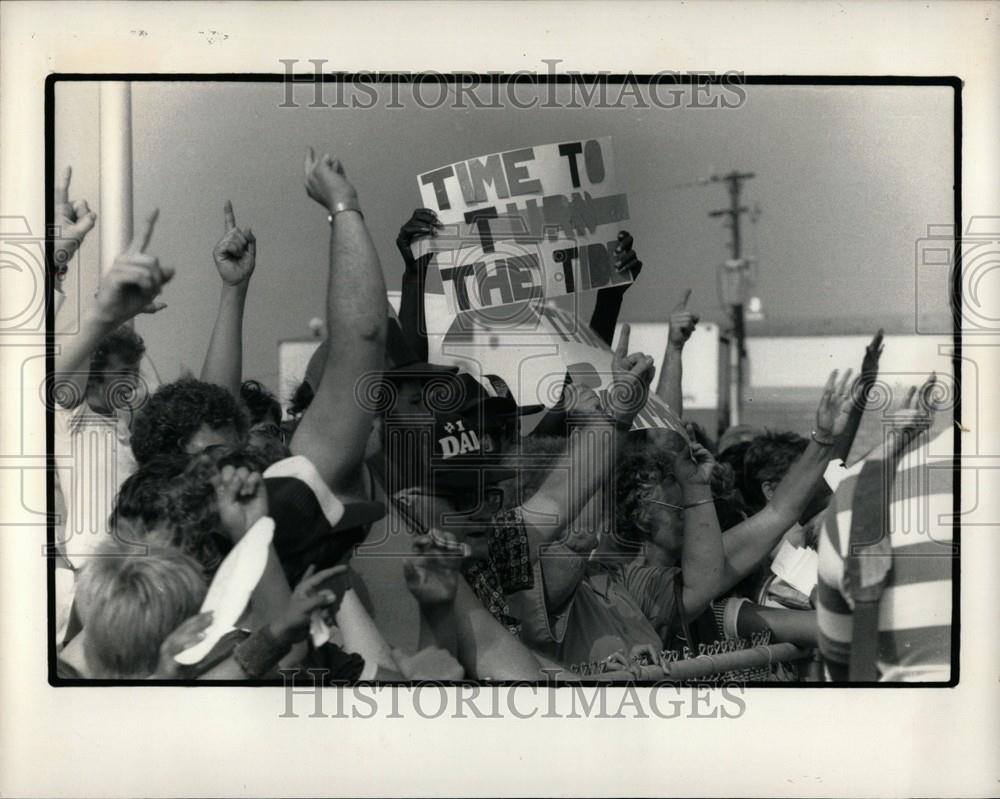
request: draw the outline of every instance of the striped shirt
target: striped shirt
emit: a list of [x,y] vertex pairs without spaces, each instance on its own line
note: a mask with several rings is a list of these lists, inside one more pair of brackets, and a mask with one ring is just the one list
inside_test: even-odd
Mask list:
[[[881,682],[948,681],[950,677],[952,595],[952,572],[956,553],[952,541],[952,476],[953,459],[931,456],[931,441],[926,440],[899,459],[888,513],[892,563],[879,604],[879,635],[876,665]],[[821,652],[829,665],[846,666],[850,659],[854,606],[845,586],[846,564],[859,475],[864,464],[864,459],[845,471],[825,516],[820,536],[818,588],[818,620]],[[945,441],[936,441],[935,452]]]

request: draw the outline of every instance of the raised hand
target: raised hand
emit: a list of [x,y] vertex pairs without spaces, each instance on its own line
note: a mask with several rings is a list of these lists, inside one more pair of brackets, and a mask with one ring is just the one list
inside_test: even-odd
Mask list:
[[68,269],[69,262],[79,248],[87,234],[94,227],[97,217],[96,213],[90,210],[86,200],[69,201],[69,189],[72,173],[71,167],[67,166],[60,178],[55,189],[54,200],[54,221],[58,231],[53,241],[54,247],[53,251],[55,274],[59,277],[64,276]]
[[218,510],[225,532],[234,543],[240,540],[253,524],[268,514],[268,505],[266,491],[261,474],[244,467],[226,465],[214,474],[211,480],[216,492]]
[[224,234],[212,251],[215,264],[224,285],[239,286],[247,283],[252,275],[255,267],[256,247],[256,239],[251,228],[241,229],[237,227],[231,201],[227,200],[224,205]]
[[618,235],[618,243],[614,252],[614,265],[618,272],[622,272],[629,271],[634,281],[639,275],[643,265],[637,256],[633,249],[634,238],[626,231],[621,231]]
[[156,672],[151,676],[155,679],[176,679],[182,666],[174,660],[176,655],[192,647],[204,639],[207,630],[211,625],[213,618],[213,611],[205,611],[189,618],[168,635],[160,647],[158,664]]
[[937,379],[935,371],[920,388],[913,386],[908,391],[900,408],[892,412],[892,419],[895,427],[900,427],[914,436],[926,431],[932,427],[936,410],[933,399]]
[[457,590],[460,573],[467,547],[457,542],[452,533],[432,529],[428,535],[414,537],[413,548],[415,555],[404,562],[404,575],[407,587],[420,604],[425,606],[450,604],[454,601]]
[[155,300],[164,286],[175,275],[171,267],[161,266],[157,257],[146,253],[155,227],[158,211],[154,210],[143,223],[125,252],[116,258],[111,270],[102,278],[100,288],[96,296],[97,312],[103,321],[118,326],[141,312],[154,313],[168,306]]
[[879,361],[884,348],[883,340],[884,336],[883,328],[879,328],[870,343],[866,348],[861,369],[860,379],[864,382],[873,382],[877,378]]
[[687,306],[692,292],[691,289],[687,289],[682,299],[671,312],[669,319],[669,332],[668,347],[681,351],[694,331],[700,317],[688,310]]
[[333,605],[338,602],[338,596],[336,592],[322,586],[329,580],[346,575],[349,567],[340,565],[316,572],[314,565],[310,565],[293,591],[287,606],[278,618],[270,623],[271,633],[280,641],[290,644],[294,644],[305,639],[308,634],[311,616],[314,611]]
[[346,178],[346,174],[340,161],[325,153],[317,159],[313,150],[310,146],[306,153],[304,166],[306,191],[311,198],[332,213],[347,207],[357,208],[357,193],[354,187]]
[[838,383],[837,379],[838,369],[831,372],[823,391],[817,411],[815,437],[818,443],[833,443],[833,439],[845,429],[853,404],[849,382],[853,371],[849,368]]
[[417,262],[412,253],[411,246],[413,240],[426,236],[433,236],[437,230],[443,227],[433,210],[423,208],[419,208],[414,210],[409,220],[402,226],[396,239],[396,244],[404,260],[405,268],[408,273],[414,273],[417,268]]
[[627,354],[630,335],[630,326],[626,324],[622,326],[619,342],[612,359],[613,383],[608,393],[609,411],[618,426],[624,428],[629,427],[637,414],[645,406],[654,371],[654,362],[651,357],[642,353]]
[[695,485],[710,486],[715,464],[714,459],[709,451],[692,439],[690,447],[684,447],[674,453],[673,458],[674,475],[677,481],[683,485]]

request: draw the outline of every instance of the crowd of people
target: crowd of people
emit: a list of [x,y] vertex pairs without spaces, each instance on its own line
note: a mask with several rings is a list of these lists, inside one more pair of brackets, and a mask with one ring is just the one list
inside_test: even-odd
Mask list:
[[[921,559],[899,557],[898,548],[928,544],[888,534],[888,508],[894,502],[949,501],[949,490],[913,492],[912,481],[891,481],[905,455],[929,444],[934,377],[906,398],[895,435],[871,453],[851,452],[882,352],[881,330],[860,357],[860,372],[833,372],[817,398],[814,428],[802,433],[735,427],[714,440],[701,427],[633,430],[633,420],[654,391],[683,419],[681,354],[698,321],[685,296],[672,313],[664,371],[654,383],[653,358],[630,350],[628,325],[622,327],[606,397],[566,379],[561,400],[552,408],[519,406],[502,380],[429,363],[423,295],[430,256],[415,257],[410,245],[441,227],[432,210],[416,209],[396,239],[403,262],[400,313],[390,311],[383,272],[354,187],[339,160],[307,151],[304,187],[330,225],[324,338],[286,409],[267,386],[243,373],[243,310],[255,268],[256,238],[224,203],[225,232],[213,249],[222,295],[202,370],[144,392],[140,369],[146,346],[131,325],[137,315],[162,310],[161,293],[174,273],[152,253],[156,213],[147,217],[82,309],[76,332],[61,339],[51,385],[57,452],[73,454],[58,471],[55,631],[59,676],[80,679],[261,680],[291,675],[337,683],[365,680],[570,680],[607,675],[644,679],[682,660],[791,643],[797,656],[725,675],[746,680],[949,679],[951,600],[925,601],[951,578],[952,554]],[[67,169],[53,197],[58,232],[51,244],[56,292],[96,217],[84,201],[70,201]],[[415,648],[391,639],[370,599],[372,594],[412,596]],[[227,592],[258,539],[267,547],[231,623],[217,624],[210,596]],[[387,585],[364,585],[351,559],[390,540],[404,567]],[[610,349],[626,285],[600,290],[590,325]],[[771,570],[783,547],[812,562],[812,581],[788,581]],[[620,233],[616,266],[637,276],[642,268],[631,235]],[[823,478],[831,463],[848,465],[834,493]],[[874,644],[858,642],[874,604]],[[921,585],[927,592],[907,614],[898,610]]]

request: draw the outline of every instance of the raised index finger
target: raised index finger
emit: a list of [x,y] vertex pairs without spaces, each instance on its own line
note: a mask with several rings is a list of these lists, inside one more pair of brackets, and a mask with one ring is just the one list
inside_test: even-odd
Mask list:
[[225,232],[232,230],[236,225],[234,213],[231,201],[226,199],[224,206],[224,218]]
[[616,354],[619,359],[623,359],[627,357],[628,353],[630,333],[630,325],[626,323],[622,325],[618,345],[616,349]]
[[67,166],[63,171],[55,188],[54,197],[54,201],[56,205],[64,205],[68,204],[69,188],[72,172],[71,166]]
[[150,242],[158,216],[159,210],[155,208],[141,224],[138,230],[135,234],[129,248],[133,252],[144,253]]
[[681,301],[674,307],[674,312],[686,310],[688,302],[692,292],[692,288],[687,288]]

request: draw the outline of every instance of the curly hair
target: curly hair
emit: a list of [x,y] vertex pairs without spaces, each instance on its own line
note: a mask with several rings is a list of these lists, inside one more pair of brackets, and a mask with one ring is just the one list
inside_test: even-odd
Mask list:
[[123,482],[116,497],[109,524],[114,528],[124,521],[138,523],[147,530],[155,527],[168,519],[169,505],[169,489],[174,482],[185,470],[190,460],[189,456],[183,453],[176,452],[155,457],[141,466]]
[[614,534],[618,543],[628,551],[638,551],[646,535],[640,525],[645,516],[646,510],[644,500],[648,498],[656,485],[673,476],[672,455],[670,451],[648,438],[631,436],[629,442],[619,456],[616,465],[614,520]]
[[168,487],[165,499],[167,510],[165,523],[172,536],[171,543],[195,558],[209,573],[213,573],[232,547],[219,514],[213,478],[225,466],[246,467],[253,471],[262,471],[263,463],[253,449],[248,447],[223,447],[193,456],[182,473]]
[[245,380],[240,387],[240,400],[248,413],[250,425],[256,425],[266,420],[270,417],[276,424],[280,424],[282,419],[282,410],[279,402],[274,395],[263,384],[255,380]]
[[762,487],[765,482],[777,483],[785,476],[794,462],[798,460],[806,448],[808,443],[805,438],[793,432],[774,433],[769,431],[755,437],[747,447],[743,462],[743,480],[742,493],[747,504],[755,511],[762,509],[767,503]]
[[91,356],[89,369],[91,380],[99,380],[103,378],[112,357],[116,357],[127,365],[137,365],[141,360],[146,350],[143,339],[128,326],[123,325],[110,332],[100,340]]
[[142,464],[161,454],[183,451],[184,446],[203,424],[215,430],[232,426],[241,439],[246,436],[248,425],[246,416],[231,393],[222,387],[191,378],[183,378],[158,388],[136,415],[132,430],[132,451],[137,463]]

